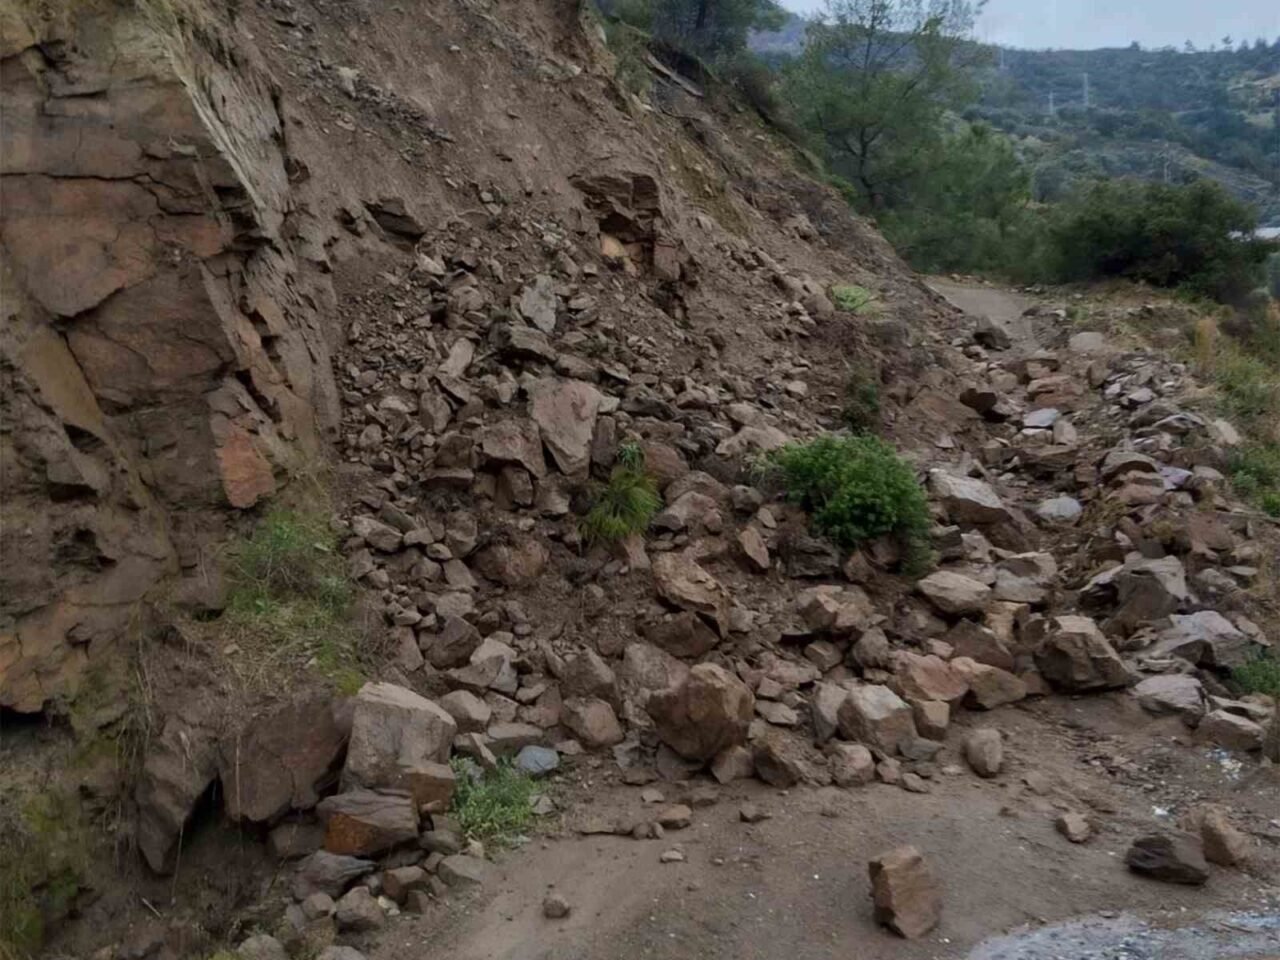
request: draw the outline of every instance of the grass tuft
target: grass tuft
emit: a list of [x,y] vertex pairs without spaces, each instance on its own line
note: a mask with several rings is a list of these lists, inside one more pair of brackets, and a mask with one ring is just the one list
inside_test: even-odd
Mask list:
[[607,483],[600,488],[590,509],[582,521],[581,530],[588,542],[616,542],[634,534],[643,534],[662,504],[653,478],[645,471],[643,453],[637,444],[624,444],[619,451],[617,464],[614,468]]
[[1280,700],[1280,655],[1269,651],[1259,653],[1244,665],[1233,670],[1231,675],[1234,682],[1240,689],[1243,694],[1258,693],[1267,695]]
[[885,440],[865,435],[845,438],[825,436],[805,444],[792,444],[770,454],[770,463],[780,472],[789,497],[809,511],[814,529],[844,548],[853,548],[862,543],[889,534],[898,535],[906,551],[905,571],[913,575],[924,573],[932,562],[929,535],[930,521],[927,498],[912,468]]
[[837,308],[843,311],[858,314],[862,314],[868,312],[876,299],[875,295],[869,290],[858,285],[851,284],[833,285],[830,290],[831,298]]
[[483,774],[468,758],[454,758],[452,763],[457,779],[451,812],[468,838],[499,845],[507,845],[529,828],[534,819],[532,800],[538,789],[534,781],[504,762],[495,770]]
[[241,655],[236,662],[251,675],[244,680],[274,682],[301,668],[312,667],[345,693],[356,691],[363,682],[358,651],[358,633],[352,620],[353,586],[347,575],[336,535],[324,516],[276,508],[266,515],[249,536],[231,545],[230,591],[227,609],[218,624],[220,639],[236,646]]

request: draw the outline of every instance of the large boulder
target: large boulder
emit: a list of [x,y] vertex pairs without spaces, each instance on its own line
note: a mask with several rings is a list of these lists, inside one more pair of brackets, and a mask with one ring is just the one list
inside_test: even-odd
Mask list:
[[963,616],[969,614],[980,614],[985,608],[992,594],[991,588],[985,584],[963,574],[949,570],[938,570],[919,580],[916,585],[917,590],[924,596],[942,613],[955,616]]
[[149,744],[135,795],[138,806],[137,842],[140,850],[151,869],[158,873],[170,873],[176,865],[178,839],[201,797],[218,775],[219,750],[208,731],[170,716],[159,733]]
[[322,788],[337,780],[337,771],[350,729],[350,713],[325,697],[291,703],[249,721],[238,735],[224,738],[220,745],[219,771],[226,814],[232,819],[264,823],[274,821],[291,809],[309,809],[317,804]]
[[975,709],[988,710],[1025,699],[1028,694],[1027,685],[1021,678],[1009,671],[964,657],[955,657],[948,663],[954,674],[967,685],[968,691],[964,699],[965,705]]
[[1080,692],[1125,687],[1131,679],[1125,664],[1091,618],[1073,615],[1054,617],[1047,633],[1035,651],[1035,661],[1044,678],[1056,688],[1070,692]]
[[892,683],[897,693],[904,699],[911,702],[941,701],[955,704],[965,696],[969,688],[964,679],[955,672],[950,664],[935,655],[922,655],[906,651],[899,651],[893,655],[894,675]]
[[419,792],[419,779],[425,777],[435,780],[434,768],[447,762],[457,726],[452,716],[437,704],[405,688],[390,683],[366,683],[355,697],[351,734],[342,780],[344,789],[358,787]]
[[600,407],[605,397],[594,386],[583,381],[548,377],[536,381],[529,387],[530,415],[540,430],[542,440],[561,472],[570,476],[585,474],[590,462],[590,448]]
[[729,621],[729,596],[719,582],[696,562],[692,555],[686,552],[671,552],[658,555],[653,561],[652,567],[655,585],[660,596],[673,606],[705,616],[714,623],[722,636],[727,633]]
[[363,857],[376,855],[417,838],[419,822],[417,806],[410,795],[383,793],[361,789],[335,795],[321,801],[316,810],[325,828],[324,848],[329,852],[337,855]]
[[1235,668],[1245,664],[1254,645],[1250,638],[1215,610],[1203,610],[1191,614],[1170,616],[1171,626],[1160,634],[1153,646],[1146,651],[1146,655],[1154,657],[1176,656],[1195,664],[1213,668]]
[[1186,675],[1162,675],[1146,678],[1131,690],[1141,707],[1148,712],[1157,715],[1177,714],[1188,726],[1198,726],[1206,711],[1206,696],[1199,678]]
[[1189,599],[1184,567],[1178,557],[1170,556],[1157,559],[1135,557],[1094,577],[1081,591],[1080,600],[1087,607],[1099,613],[1113,609],[1108,625],[1126,634],[1150,622],[1174,613]]
[[917,736],[912,708],[888,687],[874,684],[862,684],[853,688],[840,706],[837,716],[841,737],[877,748],[888,754],[896,753],[901,745]]
[[680,684],[650,695],[646,707],[661,740],[687,760],[708,761],[725,749],[744,742],[754,711],[754,697],[745,684],[718,665],[703,662],[693,667]]
[[929,473],[928,486],[933,496],[940,501],[953,521],[963,525],[986,525],[999,523],[1011,519],[1008,509],[990,485],[978,479],[956,475],[936,468]]

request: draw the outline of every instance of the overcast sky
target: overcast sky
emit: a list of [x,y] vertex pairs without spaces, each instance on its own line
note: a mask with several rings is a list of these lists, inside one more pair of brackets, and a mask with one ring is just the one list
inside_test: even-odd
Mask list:
[[[1137,39],[1143,46],[1178,45],[1189,39],[1199,47],[1206,47],[1228,35],[1236,41],[1264,36],[1270,43],[1280,36],[1280,0],[990,0],[977,26],[978,38],[991,43],[1028,48],[1058,48],[1085,49],[1106,46],[1125,46]],[[810,13],[824,8],[823,0],[781,0],[784,7],[800,13]]]

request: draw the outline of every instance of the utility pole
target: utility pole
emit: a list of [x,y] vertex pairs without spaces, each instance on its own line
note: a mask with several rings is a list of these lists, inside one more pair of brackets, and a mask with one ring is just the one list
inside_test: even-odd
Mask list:
[[1049,94],[1049,115],[1051,118],[1055,116],[1055,93],[1051,90]]
[[1089,76],[1087,71],[1083,73],[1083,105],[1085,110],[1090,109],[1090,99]]

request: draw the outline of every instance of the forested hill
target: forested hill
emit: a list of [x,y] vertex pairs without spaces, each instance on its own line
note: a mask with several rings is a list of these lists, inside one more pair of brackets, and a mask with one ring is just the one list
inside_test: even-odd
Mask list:
[[[1228,46],[1222,40],[1211,49],[1144,49],[1139,46],[1090,50],[1027,50],[990,48],[986,66],[977,73],[979,97],[962,112],[968,119],[981,119],[1014,137],[1021,155],[1035,166],[1035,189],[1040,199],[1055,199],[1081,178],[1126,176],[1182,182],[1208,176],[1257,209],[1262,224],[1280,226],[1280,39],[1259,39]],[[752,49],[778,65],[803,49],[803,21],[794,17],[778,32],[753,36]]]

